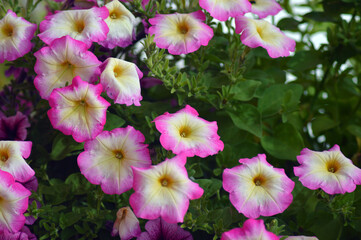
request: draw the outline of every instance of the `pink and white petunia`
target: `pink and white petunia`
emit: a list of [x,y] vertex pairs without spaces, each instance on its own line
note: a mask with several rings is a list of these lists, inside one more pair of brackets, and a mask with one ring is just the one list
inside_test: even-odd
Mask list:
[[117,128],[111,131],[104,131],[93,140],[88,141],[85,143],[84,150],[78,157],[78,163],[81,173],[93,184],[101,185],[102,190],[107,194],[120,194],[131,189],[133,185],[133,174],[131,166],[142,168],[146,168],[151,165],[151,161],[149,151],[146,144],[144,144],[145,138],[143,134],[139,131],[128,125],[126,128]]
[[93,85],[81,80],[78,76],[73,79],[72,84],[66,87],[54,89],[49,98],[49,104],[51,108],[47,113],[53,128],[60,130],[64,135],[72,135],[75,141],[80,142],[92,139],[102,132],[104,126],[106,121],[106,114],[107,108],[111,105],[105,99],[100,96],[102,89],[101,84]]
[[161,145],[167,150],[171,150],[175,154],[183,154],[188,157],[197,156],[204,158],[210,155],[214,155],[223,150],[224,145],[217,133],[218,128],[216,122],[209,122],[199,117],[198,118],[198,113],[195,109],[188,105],[186,107],[173,114],[166,113],[154,119],[157,130],[161,133],[160,140]]
[[44,47],[35,53],[34,54],[37,59],[34,69],[37,74],[38,74],[34,80],[34,85],[38,90],[42,98],[48,100],[51,93],[55,88],[61,88],[71,84],[74,77],[79,76],[86,82],[92,82],[96,81],[101,72],[100,67],[101,63],[93,53],[89,51],[87,46],[83,42],[75,40],[68,36],[65,36],[53,41],[50,46]]
[[117,215],[116,221],[114,222],[113,229],[111,235],[114,236],[119,235],[120,239],[123,240],[128,240],[134,237],[138,237],[141,233],[141,230],[139,225],[139,221],[134,214],[130,207],[123,207],[118,210]]
[[283,169],[275,168],[266,161],[266,154],[259,154],[255,157],[250,159],[247,158],[238,160],[242,165],[229,169],[225,169],[223,173],[223,188],[230,193],[230,201],[239,212],[243,214],[248,218],[257,218],[260,216],[271,216],[283,212],[291,204],[293,197],[291,193],[295,184],[286,175]]
[[31,50],[32,46],[31,39],[32,39],[37,28],[37,25],[26,21],[23,17],[18,17],[13,11],[9,9],[4,17],[0,21],[0,63],[4,63],[4,60],[11,61],[23,56]]
[[32,142],[28,141],[0,141],[0,169],[4,171],[8,172],[13,176],[15,180],[21,182],[25,182],[35,175],[34,171],[27,163],[24,159],[29,157],[31,152]]
[[212,17],[221,21],[226,21],[230,17],[235,17],[242,16],[246,13],[250,12],[251,10],[252,5],[250,1],[248,0],[199,0],[199,5],[204,9],[209,12]]
[[310,150],[306,148],[301,151],[301,155],[297,156],[297,160],[301,165],[297,167],[294,167],[294,174],[299,177],[299,181],[306,187],[313,190],[320,188],[328,194],[344,194],[347,192],[352,192],[356,189],[356,185],[361,185],[361,169],[353,165],[352,161],[344,156],[340,150],[340,146],[336,145],[327,151],[318,152]]
[[46,16],[44,20],[40,24],[40,32],[41,32],[38,36],[42,41],[49,45],[53,40],[64,36],[68,35],[74,39],[84,42],[89,48],[93,42],[97,42],[105,40],[109,31],[108,27],[104,20],[109,16],[109,11],[105,6],[100,8],[94,7],[90,9],[84,10],[69,10],[59,11],[52,15]]
[[269,240],[278,240],[279,238],[274,233],[267,231],[265,227],[264,222],[262,219],[258,220],[253,219],[249,219],[244,222],[242,228],[236,228],[229,231],[223,233],[221,237],[221,240],[252,240],[256,239]]
[[175,13],[173,14],[158,14],[153,18],[149,19],[149,22],[153,25],[149,29],[149,35],[155,35],[154,41],[158,47],[168,49],[169,53],[174,55],[187,54],[195,51],[199,49],[201,45],[206,46],[213,36],[213,29],[203,22],[206,18],[205,14],[200,10],[195,12],[186,14]]
[[0,170],[0,225],[0,233],[8,231],[13,232],[17,232],[24,226],[25,220],[24,213],[28,207],[28,200],[31,192],[24,187],[19,183],[15,182],[14,178],[10,173]]
[[107,48],[113,49],[117,46],[122,47],[126,47],[130,45],[135,38],[135,18],[133,14],[122,4],[118,0],[114,0],[105,5],[109,11],[109,17],[105,21],[109,28],[109,32],[107,36],[106,40],[97,43]]
[[133,187],[135,192],[131,195],[129,200],[130,204],[133,209],[136,216],[145,219],[155,219],[160,217],[169,223],[183,222],[184,217],[189,205],[189,199],[191,200],[200,198],[203,194],[203,190],[198,184],[191,181],[188,177],[187,171],[185,167],[186,159],[185,155],[177,155],[171,159],[167,159],[159,164],[146,169],[132,167],[134,176],[134,180]]
[[282,7],[274,0],[254,0],[254,3],[252,4],[252,8],[250,12],[251,12],[258,15],[260,18],[264,18],[270,15],[273,15],[271,16],[278,14],[282,9]]
[[236,18],[236,33],[241,34],[241,40],[243,44],[251,48],[262,47],[266,49],[268,53],[271,58],[285,57],[290,55],[290,52],[293,52],[295,49],[295,41],[288,37],[278,28],[274,26],[270,23],[264,20],[257,20],[241,16]]
[[104,69],[100,77],[100,82],[111,99],[114,99],[114,102],[120,104],[125,104],[129,106],[133,104],[136,106],[140,106],[140,101],[142,100],[140,84],[140,80],[143,76],[143,74],[135,64],[130,62],[115,58],[108,58],[102,65]]

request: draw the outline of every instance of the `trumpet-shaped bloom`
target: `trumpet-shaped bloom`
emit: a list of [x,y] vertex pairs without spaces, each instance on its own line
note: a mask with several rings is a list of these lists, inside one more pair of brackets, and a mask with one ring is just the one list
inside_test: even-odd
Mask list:
[[115,222],[113,226],[112,235],[113,236],[119,235],[120,239],[123,240],[128,240],[134,237],[138,237],[141,233],[141,229],[140,228],[138,219],[136,217],[130,207],[124,207],[120,209],[119,209],[117,213],[117,217]]
[[25,220],[23,213],[27,210],[28,206],[28,199],[31,194],[31,192],[24,187],[19,183],[15,182],[14,178],[10,173],[0,170],[0,225],[0,233],[8,231],[13,232],[17,232],[24,226]]
[[95,81],[100,74],[100,67],[101,63],[93,53],[86,50],[89,48],[83,42],[75,40],[68,36],[63,37],[55,40],[48,46],[41,49],[34,54],[37,59],[34,69],[38,75],[34,80],[35,87],[37,88],[42,98],[47,100],[54,89],[64,87],[68,84],[70,85],[75,76],[80,76],[82,80],[89,82]]
[[258,220],[253,219],[249,219],[244,222],[242,228],[236,228],[229,231],[223,233],[221,239],[222,240],[252,240],[256,239],[269,240],[277,240],[279,239],[274,233],[267,231],[265,227],[264,222],[262,219]]
[[158,47],[168,49],[169,53],[176,55],[191,53],[199,49],[201,45],[206,46],[213,36],[213,29],[201,21],[206,19],[205,15],[201,10],[187,14],[181,14],[177,13],[171,14],[158,14],[153,18],[149,19],[149,22],[153,25],[149,29],[149,35],[155,35],[154,41]]
[[270,15],[275,15],[279,13],[282,9],[280,5],[274,0],[254,0],[254,2],[252,5],[252,7],[251,12],[258,15],[260,18],[264,18]]
[[84,42],[89,48],[93,42],[97,42],[105,40],[109,31],[108,27],[104,20],[109,16],[109,11],[105,6],[100,8],[94,7],[90,9],[84,10],[71,10],[59,11],[52,15],[47,16],[40,24],[40,34],[38,34],[39,38],[48,45],[55,39],[68,35],[74,39]]
[[26,116],[20,112],[17,112],[16,115],[9,117],[0,117],[0,140],[21,140],[19,141],[25,140],[27,135],[27,131],[26,128],[30,127],[30,124],[28,120],[27,116]]
[[185,167],[186,159],[185,155],[177,155],[171,159],[167,159],[159,164],[146,169],[132,167],[134,176],[133,188],[135,192],[130,197],[129,201],[137,217],[148,219],[154,219],[161,217],[169,223],[183,222],[184,216],[188,209],[189,203],[189,199],[199,199],[203,194],[203,189],[199,187],[199,185],[191,181],[188,177],[187,171]]
[[35,173],[33,169],[28,165],[24,159],[29,157],[31,152],[32,142],[28,141],[0,141],[0,169],[4,171],[8,172],[13,176],[15,180],[21,182],[25,182],[29,180]]
[[146,144],[144,144],[145,138],[141,132],[136,130],[132,126],[128,126],[125,128],[117,128],[109,132],[108,131],[104,131],[93,140],[87,141],[84,147],[85,151],[78,156],[78,163],[81,173],[93,184],[100,184],[104,192],[108,194],[120,194],[131,189],[133,185],[133,175],[131,166],[146,168],[151,165],[151,161],[148,148]]
[[140,80],[143,76],[143,74],[135,64],[130,62],[114,58],[108,58],[103,65],[104,69],[99,80],[110,98],[114,99],[114,103],[125,104],[128,106],[133,105],[140,106],[140,101],[142,100],[140,84]]
[[66,135],[72,135],[75,141],[81,142],[95,138],[102,131],[106,121],[106,111],[110,104],[105,99],[100,96],[102,89],[101,84],[93,85],[81,80],[81,78],[77,76],[73,80],[71,85],[63,88],[54,89],[49,98],[49,104],[51,108],[47,113],[51,123],[54,128],[59,130]]
[[264,20],[256,20],[241,16],[236,18],[236,33],[241,33],[241,39],[242,43],[251,48],[262,47],[266,49],[268,53],[271,58],[275,58],[289,56],[291,51],[292,53],[295,49],[295,41],[286,36],[280,29],[274,26],[270,23]]
[[109,32],[107,36],[106,40],[99,42],[99,44],[105,47],[112,49],[117,46],[121,47],[125,47],[130,45],[135,38],[135,18],[133,14],[117,0],[113,0],[113,1],[105,5],[109,11],[109,17],[105,21],[109,28]]
[[299,177],[299,181],[306,187],[313,190],[320,188],[328,194],[343,194],[347,192],[352,192],[355,190],[356,186],[361,184],[361,169],[360,169],[353,165],[352,161],[344,156],[340,150],[339,146],[336,145],[327,151],[319,152],[310,150],[306,148],[301,151],[301,155],[296,158],[301,165],[293,168],[295,175]]
[[282,212],[291,204],[293,197],[291,193],[294,187],[294,182],[287,177],[283,169],[275,168],[266,161],[266,154],[261,154],[251,159],[240,159],[239,161],[241,165],[229,169],[225,169],[223,173],[223,188],[230,193],[230,200],[237,210],[248,218],[257,218],[260,216],[271,216]]
[[17,16],[14,12],[9,9],[4,17],[0,21],[0,63],[4,62],[4,60],[11,61],[23,56],[31,50],[32,46],[31,41],[37,28],[37,25],[29,22],[22,18]]
[[193,240],[193,238],[191,234],[183,229],[177,224],[173,223],[174,224],[168,223],[161,218],[156,218],[158,219],[148,221],[145,225],[145,228],[146,232],[141,233],[141,235],[136,239],[139,240],[157,240],[161,239],[170,240]]
[[252,5],[249,0],[199,0],[199,5],[204,9],[208,11],[212,17],[217,19],[221,21],[225,21],[230,17],[235,17],[244,15],[246,13],[251,11],[251,7]]
[[198,112],[193,108],[188,105],[186,107],[173,114],[166,113],[154,119],[156,127],[161,134],[160,141],[163,147],[168,150],[172,150],[174,154],[183,154],[189,157],[195,156],[199,156],[203,158],[223,150],[224,145],[217,133],[217,122],[210,122],[198,117]]

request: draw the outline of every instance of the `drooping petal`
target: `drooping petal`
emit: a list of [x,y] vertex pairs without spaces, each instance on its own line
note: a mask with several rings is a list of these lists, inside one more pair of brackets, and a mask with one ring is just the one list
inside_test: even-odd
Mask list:
[[301,151],[301,155],[297,156],[297,160],[301,165],[297,167],[294,167],[294,174],[299,177],[299,181],[306,187],[313,190],[320,188],[329,194],[343,194],[347,192],[353,192],[357,185],[361,185],[361,169],[360,169],[353,165],[352,161],[344,156],[340,150],[339,146],[335,145],[334,147],[327,151],[320,152],[312,151],[306,148]]
[[271,16],[278,14],[282,9],[280,5],[274,0],[255,0],[255,3],[252,4],[252,8],[250,12],[251,12],[258,15],[260,18],[264,18],[270,15],[273,15]]
[[149,19],[149,22],[153,25],[149,29],[149,35],[155,35],[154,41],[158,47],[168,49],[169,53],[174,55],[187,54],[195,51],[199,49],[201,45],[206,47],[213,36],[213,32],[212,28],[202,22],[205,20],[205,14],[201,11],[191,13],[187,14],[173,13],[175,14],[158,14],[153,18]]
[[47,113],[51,123],[54,128],[59,130],[66,135],[72,135],[75,141],[80,142],[92,139],[102,132],[106,119],[106,111],[110,104],[103,98],[100,95],[102,91],[102,86],[99,84],[93,85],[81,80],[81,78],[77,76],[73,80],[71,85],[66,87],[54,89],[49,98],[49,104],[51,108]]
[[103,63],[104,69],[100,78],[100,82],[111,99],[114,99],[114,102],[120,104],[125,104],[129,106],[133,104],[136,106],[140,106],[140,101],[142,100],[140,84],[140,79],[143,75],[137,66],[133,63],[118,59],[114,58],[109,58]]
[[236,18],[236,33],[241,34],[241,39],[242,43],[251,48],[262,47],[266,49],[268,53],[271,58],[285,57],[290,55],[290,52],[293,52],[295,49],[295,41],[289,38],[276,27],[270,23],[264,20],[256,20],[241,16]]
[[25,182],[35,175],[34,171],[27,163],[24,159],[29,157],[31,150],[32,142],[28,141],[0,141],[0,169],[4,171],[8,172],[13,176],[15,180],[21,182]]
[[128,240],[134,237],[138,237],[140,235],[141,231],[138,220],[134,214],[130,207],[124,207],[120,209],[119,209],[117,213],[117,218],[113,226],[112,235],[113,236],[119,235],[120,239],[123,240]]
[[132,167],[134,176],[134,180],[133,187],[135,192],[130,197],[129,201],[137,217],[148,219],[154,219],[161,217],[169,223],[183,222],[184,216],[188,209],[189,204],[189,200],[200,198],[203,194],[203,189],[189,179],[187,172],[184,166],[186,161],[186,157],[182,155],[178,155],[171,159],[167,159],[163,162],[147,169]]
[[64,87],[68,84],[71,84],[74,77],[79,76],[83,81],[90,82],[94,82],[100,74],[100,67],[101,63],[93,53],[86,50],[89,48],[83,42],[75,40],[68,36],[65,36],[55,40],[48,46],[41,49],[34,54],[37,59],[34,69],[37,74],[38,74],[34,80],[35,87],[37,88],[42,98],[48,100],[50,95],[54,89]]
[[226,21],[230,17],[236,17],[244,15],[246,13],[251,11],[251,4],[249,0],[199,0],[199,5],[204,9],[208,11],[212,17],[217,19],[221,21]]
[[125,128],[118,128],[111,131],[104,131],[93,140],[87,141],[84,147],[85,151],[78,156],[78,163],[81,173],[93,184],[100,184],[104,192],[108,194],[120,194],[131,189],[133,185],[133,174],[131,166],[146,168],[151,165],[151,161],[148,148],[146,144],[144,144],[145,138],[141,132],[136,130],[133,127],[129,126]]
[[168,150],[172,150],[174,154],[183,154],[189,157],[195,156],[205,157],[216,154],[219,151],[223,151],[224,145],[217,133],[218,128],[216,122],[210,122],[198,117],[198,112],[193,108],[188,105],[185,108],[173,114],[166,113],[154,119],[157,130],[161,133],[160,140],[163,147]]
[[271,216],[283,212],[291,204],[293,197],[291,193],[294,187],[294,182],[287,177],[283,169],[274,168],[266,161],[266,157],[264,154],[260,154],[252,159],[239,159],[242,165],[229,169],[225,169],[223,173],[223,188],[230,193],[230,200],[237,210],[249,218],[257,218],[260,216]]
[[89,48],[93,42],[97,42],[105,40],[108,33],[109,29],[107,25],[104,20],[109,16],[109,11],[105,6],[100,8],[94,7],[90,9],[84,10],[69,10],[59,11],[52,15],[47,16],[40,24],[40,32],[41,32],[38,36],[42,41],[49,45],[53,40],[67,35],[74,39],[84,42],[87,46]]
[[105,5],[109,11],[109,17],[105,21],[109,28],[109,32],[106,39],[104,41],[100,41],[99,44],[107,48],[112,49],[117,46],[122,47],[126,47],[130,45],[135,38],[135,18],[133,14],[117,0],[114,0]]
[[4,17],[0,21],[0,63],[4,62],[4,60],[11,61],[23,56],[31,50],[32,46],[31,41],[37,28],[37,25],[26,21],[23,17],[18,17],[13,11],[9,9]]

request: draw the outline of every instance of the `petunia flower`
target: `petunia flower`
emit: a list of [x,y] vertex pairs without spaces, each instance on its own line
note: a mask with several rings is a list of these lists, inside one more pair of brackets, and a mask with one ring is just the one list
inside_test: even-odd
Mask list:
[[260,18],[264,18],[270,15],[273,15],[271,16],[278,14],[282,9],[282,7],[274,0],[254,0],[254,3],[252,3],[252,7],[250,12],[251,12],[258,15]]
[[99,84],[93,85],[81,80],[81,78],[77,76],[73,80],[71,85],[63,88],[56,88],[51,94],[49,98],[49,104],[51,108],[47,113],[53,128],[60,130],[64,135],[72,135],[75,141],[80,142],[92,139],[102,132],[104,126],[106,121],[106,111],[110,104],[103,98],[100,95],[102,91],[102,86]]
[[223,173],[223,188],[230,193],[230,201],[237,210],[248,218],[257,218],[260,216],[271,216],[282,212],[291,204],[293,197],[291,193],[295,184],[286,175],[283,169],[275,168],[266,161],[266,154],[259,154],[255,157],[250,159],[247,158],[238,160],[242,165],[229,169],[225,169]]
[[93,42],[97,42],[105,40],[108,33],[109,29],[107,25],[104,20],[109,16],[109,11],[105,6],[100,8],[94,7],[90,9],[84,10],[69,10],[59,11],[52,15],[46,16],[44,20],[40,24],[40,31],[41,33],[37,35],[42,41],[49,45],[53,40],[67,35],[77,40],[84,42],[87,46],[89,48]]
[[249,219],[244,222],[242,228],[236,228],[229,231],[223,233],[221,237],[221,240],[252,240],[256,239],[269,240],[278,240],[279,238],[274,233],[267,231],[265,227],[264,222],[262,219],[258,220],[253,219]]
[[128,240],[134,237],[138,237],[141,233],[141,229],[140,228],[138,219],[136,217],[130,207],[122,207],[124,208],[120,208],[117,212],[117,217],[115,223],[114,221],[113,229],[111,235],[114,236],[119,235],[120,239],[123,240]]
[[18,140],[22,141],[26,139],[27,135],[27,131],[26,128],[30,127],[30,124],[28,120],[27,116],[26,116],[20,112],[17,112],[16,115],[9,117],[0,117],[0,140]]
[[251,48],[262,47],[266,49],[268,53],[271,58],[275,58],[289,56],[291,51],[292,53],[295,49],[295,41],[288,37],[276,27],[270,23],[264,20],[256,20],[241,16],[236,18],[236,33],[241,34],[241,40],[243,44]]
[[199,156],[203,158],[223,150],[224,145],[217,133],[217,122],[210,122],[198,117],[198,113],[195,109],[188,105],[186,107],[173,114],[166,113],[154,119],[157,130],[161,133],[160,140],[162,146],[167,150],[172,150],[174,154],[184,154],[189,157],[195,156]]
[[125,128],[117,128],[111,131],[104,131],[93,140],[88,141],[85,143],[84,150],[78,157],[78,163],[81,173],[93,184],[101,185],[102,190],[108,194],[120,194],[131,189],[133,185],[133,175],[131,166],[146,168],[151,165],[151,161],[148,148],[146,144],[144,144],[145,138],[141,132],[136,130],[132,126],[128,126]]
[[117,46],[122,47],[126,47],[130,45],[135,38],[135,18],[133,14],[117,0],[114,0],[105,5],[109,11],[109,16],[105,21],[109,28],[109,32],[106,39],[97,43],[103,46],[112,49]]
[[167,159],[159,164],[146,169],[132,167],[134,176],[133,187],[135,192],[131,195],[129,200],[130,204],[133,209],[136,216],[142,218],[152,220],[161,217],[169,223],[183,222],[184,216],[188,209],[190,198],[191,200],[200,198],[203,194],[203,190],[198,184],[191,181],[188,177],[187,171],[185,167],[186,159],[185,155],[177,155],[171,159]]
[[34,81],[35,86],[38,90],[42,98],[48,100],[51,93],[54,89],[64,87],[68,84],[70,85],[74,76],[80,76],[83,81],[90,82],[96,81],[101,72],[100,69],[101,62],[97,58],[92,52],[88,51],[88,47],[83,42],[75,40],[68,36],[65,36],[53,41],[50,45],[41,49],[34,54],[37,59],[34,69],[37,75]]
[[142,100],[141,92],[140,83],[139,79],[143,77],[143,74],[135,64],[130,62],[114,58],[108,58],[103,64],[104,69],[100,77],[100,82],[111,99],[114,99],[114,102],[120,104],[125,104],[129,106],[133,104],[136,106],[140,106],[140,102],[138,102]]
[[180,227],[175,223],[169,223],[165,221],[161,218],[156,218],[158,219],[148,221],[145,225],[145,228],[146,232],[141,233],[141,235],[136,239],[139,240],[193,240],[193,238],[191,234]]
[[23,214],[27,209],[28,205],[28,199],[31,194],[31,192],[25,188],[19,183],[16,183],[13,177],[10,173],[0,170],[0,225],[0,233],[2,232],[9,231],[13,233],[17,232],[23,227],[25,222],[25,218]]
[[173,14],[158,14],[153,18],[149,19],[149,22],[153,25],[149,29],[149,35],[155,35],[154,41],[158,47],[168,49],[169,53],[176,55],[191,53],[199,49],[201,45],[206,46],[213,36],[213,29],[203,22],[206,18],[205,14],[200,10],[195,12],[186,14],[175,13]]
[[199,6],[209,12],[212,17],[217,19],[221,21],[226,21],[229,17],[233,17],[242,16],[246,13],[250,12],[252,4],[249,0],[199,0]]
[[294,174],[299,177],[299,181],[306,187],[313,190],[320,188],[328,194],[343,194],[347,192],[352,192],[355,190],[356,186],[361,184],[361,169],[353,165],[352,161],[343,155],[338,145],[334,145],[330,150],[321,152],[313,151],[306,148],[301,151],[301,155],[297,156],[297,160],[301,165],[297,167],[294,167]]
[[8,172],[13,176],[15,180],[21,182],[25,182],[29,180],[35,174],[34,170],[30,167],[24,159],[29,157],[31,152],[32,142],[28,141],[0,141],[0,169],[4,171]]
[[23,56],[31,50],[32,46],[31,39],[32,39],[37,28],[37,25],[26,21],[23,17],[18,17],[13,11],[9,9],[4,17],[0,21],[0,63],[4,62],[4,60],[11,61]]
[[37,240],[37,238],[35,234],[31,233],[30,229],[28,227],[24,226],[19,230],[20,231],[14,233],[9,231],[5,229],[4,232],[0,233],[0,240]]

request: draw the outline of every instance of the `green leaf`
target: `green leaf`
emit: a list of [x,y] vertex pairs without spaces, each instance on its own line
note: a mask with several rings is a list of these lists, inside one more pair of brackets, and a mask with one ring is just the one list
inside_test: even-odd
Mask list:
[[104,131],[110,131],[116,128],[118,128],[124,125],[126,121],[120,117],[112,113],[108,112],[107,111],[106,122],[106,123],[104,127]]
[[232,88],[231,93],[234,94],[233,98],[240,101],[247,101],[251,100],[254,96],[259,85],[260,87],[261,83],[261,82],[253,80],[246,80],[238,83]]
[[238,105],[236,110],[232,109],[228,109],[227,112],[236,126],[241,129],[249,132],[257,136],[257,137],[261,137],[262,133],[262,127],[261,116],[258,110],[255,106],[248,104],[242,104]]
[[279,112],[283,108],[284,111],[291,109],[292,110],[296,109],[303,91],[303,87],[298,84],[275,84],[266,89],[258,103],[258,109],[263,117],[273,115]]
[[304,146],[303,139],[301,135],[291,124],[286,123],[277,126],[274,130],[273,136],[265,136],[261,138],[261,144],[264,149],[273,156],[280,159],[291,160],[296,160],[296,156],[300,154],[300,152]]
[[219,191],[222,186],[222,181],[217,179],[211,178],[213,179],[198,179],[194,181],[197,182],[204,191],[205,197],[208,198],[214,195],[218,191]]
[[81,214],[77,213],[70,212],[65,214],[63,213],[60,214],[60,218],[59,220],[60,226],[63,230],[64,229],[72,225],[73,225],[81,219],[82,219],[83,216]]
[[281,30],[287,30],[294,31],[298,31],[298,25],[301,23],[299,22],[293,18],[284,18],[280,20],[277,25]]
[[74,151],[83,149],[84,144],[75,142],[71,136],[67,136],[61,133],[59,133],[55,138],[53,142],[52,150],[50,154],[50,157],[54,160],[61,160],[68,156],[70,153]]
[[353,135],[359,138],[361,138],[361,127],[357,125],[352,124],[347,126],[347,131]]
[[315,136],[317,136],[321,133],[325,131],[333,128],[337,126],[338,125],[337,122],[336,122],[328,117],[329,116],[322,116],[316,116],[312,122],[312,130]]
[[302,72],[308,70],[314,69],[317,65],[321,63],[321,60],[319,52],[311,50],[309,51],[299,51],[288,61],[287,66],[293,70],[295,71]]

